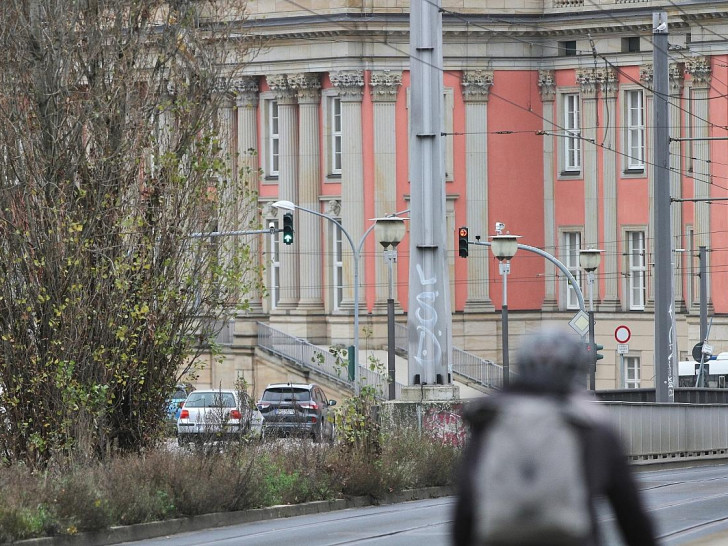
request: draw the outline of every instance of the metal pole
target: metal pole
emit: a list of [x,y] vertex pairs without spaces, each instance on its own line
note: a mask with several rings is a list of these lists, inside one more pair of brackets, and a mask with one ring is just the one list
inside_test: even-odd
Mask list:
[[[699,304],[700,316],[700,342],[707,343],[708,332],[707,319],[707,268],[706,261],[707,255],[705,246],[699,246],[699,278],[700,300]],[[696,387],[705,387],[705,373],[704,369],[705,355],[704,352],[701,356],[697,379],[696,382]]]
[[510,261],[499,262],[500,273],[501,273],[503,280],[503,285],[502,308],[501,312],[502,316],[502,348],[503,384],[503,388],[507,388],[509,385],[509,361],[508,330],[508,317],[507,294],[507,277],[510,271]]
[[446,222],[446,195],[445,186],[444,139],[442,135],[443,87],[442,24],[441,0],[413,0],[410,4],[410,117],[411,123],[409,135],[411,216],[410,227],[408,333],[409,376],[408,385],[423,384],[451,383],[452,327]]
[[667,53],[668,45],[667,12],[655,12],[653,16],[654,118],[654,137],[653,146],[655,217],[654,236],[655,272],[655,350],[654,355],[656,402],[674,402],[674,387],[672,369],[672,314],[674,310],[672,298],[672,273],[670,205],[670,184],[669,175],[670,157],[669,142],[668,69]]
[[[388,363],[389,387],[388,393],[389,395],[389,400],[394,400],[396,396],[395,374],[396,370],[395,365],[395,334],[394,311],[393,286],[393,274],[392,267],[393,257],[388,254],[389,286],[387,305],[388,335]],[[395,250],[387,252],[396,252]]]
[[699,269],[700,309],[700,341],[705,343],[707,335],[707,270],[706,261],[707,255],[705,246],[699,246]]
[[589,389],[593,391],[595,390],[595,376],[597,359],[596,361],[595,336],[595,324],[593,300],[593,289],[594,275],[593,271],[587,271],[589,290],[589,309],[588,313],[589,325],[589,334],[588,332],[590,346],[592,347],[592,362],[590,362],[589,377]]

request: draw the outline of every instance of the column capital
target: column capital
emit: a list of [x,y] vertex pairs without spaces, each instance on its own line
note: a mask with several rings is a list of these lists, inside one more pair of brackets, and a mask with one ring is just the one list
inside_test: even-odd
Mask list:
[[361,101],[363,97],[364,77],[363,71],[359,70],[350,70],[348,71],[336,71],[330,73],[330,78],[333,85],[339,92],[340,96],[343,101]]
[[583,97],[587,99],[595,99],[597,94],[598,78],[597,70],[592,69],[585,69],[581,70],[577,70],[576,76],[576,80],[580,88]]
[[598,70],[598,76],[600,88],[605,97],[615,98],[618,87],[618,83],[617,74],[615,70],[611,68],[603,69]]
[[556,93],[555,70],[539,70],[538,75],[538,85],[542,102],[550,102],[554,101]]
[[640,82],[651,91],[653,90],[654,70],[652,64],[645,64],[640,67],[639,76]]
[[288,83],[291,88],[296,92],[299,103],[318,103],[320,100],[320,90],[321,86],[320,75],[317,73],[297,73],[287,75]]
[[373,71],[370,76],[370,89],[372,100],[379,102],[392,102],[396,101],[399,88],[401,86],[402,72],[398,71],[382,70],[384,71]]
[[493,71],[489,70],[478,69],[478,70],[467,71],[463,72],[462,83],[463,100],[466,102],[488,102],[489,94],[490,89],[493,85]]
[[710,86],[711,74],[711,69],[709,61],[706,57],[698,57],[689,60],[686,64],[686,71],[692,76],[693,87],[707,88]]
[[685,67],[684,63],[670,63],[669,70],[669,77],[670,95],[676,96],[681,95],[684,84]]
[[270,88],[274,93],[279,104],[288,105],[296,104],[296,91],[292,88],[286,74],[277,74],[275,75],[266,76],[266,80]]
[[242,77],[232,81],[231,86],[235,94],[237,106],[240,107],[246,106],[253,107],[257,106],[259,98],[259,92],[258,77]]

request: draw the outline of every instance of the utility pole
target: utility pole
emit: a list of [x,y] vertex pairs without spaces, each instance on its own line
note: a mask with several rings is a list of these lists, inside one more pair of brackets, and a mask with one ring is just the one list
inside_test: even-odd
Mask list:
[[408,332],[409,369],[408,385],[452,385],[451,353],[452,326],[447,248],[444,151],[442,129],[443,93],[442,43],[442,19],[439,0],[412,0],[410,16],[410,91],[411,95],[409,155],[411,196]]
[[673,353],[674,334],[672,330],[674,309],[674,299],[672,283],[672,243],[670,213],[670,184],[669,175],[670,157],[669,116],[668,95],[669,91],[668,40],[668,25],[666,12],[654,12],[653,17],[653,28],[654,114],[653,118],[654,134],[653,146],[655,217],[654,235],[655,279],[655,346],[654,357],[656,402],[667,403],[674,402]]

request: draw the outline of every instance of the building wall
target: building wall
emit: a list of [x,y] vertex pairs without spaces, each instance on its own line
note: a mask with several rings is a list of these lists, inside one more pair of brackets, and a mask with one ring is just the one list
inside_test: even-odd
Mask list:
[[[500,362],[500,310],[502,295],[498,265],[485,247],[472,245],[468,260],[456,257],[455,227],[470,226],[471,239],[487,240],[497,220],[527,243],[566,261],[565,233],[578,233],[580,247],[605,249],[594,287],[597,341],[605,346],[605,359],[599,362],[597,387],[621,387],[614,329],[622,323],[633,329],[627,357],[640,357],[641,386],[652,385],[654,340],[652,161],[652,12],[661,7],[669,10],[670,43],[683,48],[670,50],[672,138],[725,136],[728,119],[728,44],[728,15],[717,9],[721,3],[673,7],[671,2],[625,2],[562,0],[512,2],[449,0],[443,2],[446,180],[454,345]],[[338,218],[357,244],[374,217],[409,208],[408,122],[409,76],[407,2],[388,0],[305,2],[290,4],[260,0],[249,2],[249,16],[268,39],[265,50],[242,67],[242,84],[255,125],[238,125],[238,141],[256,141],[259,150],[261,218],[265,225],[279,215],[270,205],[279,198],[306,203],[320,213]],[[318,342],[337,343],[351,339],[353,261],[347,240],[342,240],[341,301],[336,302],[332,223],[301,212],[296,214],[296,242],[290,247],[280,246],[279,306],[261,294],[254,317]],[[682,354],[698,341],[697,249],[701,244],[708,248],[709,309],[715,316],[710,339],[718,349],[728,342],[728,262],[728,218],[719,200],[711,205],[686,201],[672,203],[678,345]],[[508,296],[512,350],[517,348],[520,335],[546,322],[566,324],[577,310],[569,307],[564,275],[539,256],[520,251],[512,262]],[[727,140],[672,142],[672,196],[679,198],[728,197]],[[363,243],[361,257],[361,324],[371,324],[373,340],[384,340],[382,316],[387,295],[387,270],[373,234]],[[627,169],[627,102],[630,92],[642,93],[645,148],[644,169]],[[580,107],[580,169],[568,173],[564,164],[564,96],[576,94]],[[630,309],[629,231],[645,231],[643,309]],[[266,168],[267,103],[278,100],[281,155],[279,176],[270,176]],[[342,173],[333,176],[329,167],[331,129],[329,106],[332,99],[342,99]],[[395,273],[395,296],[398,312],[407,312],[408,240],[401,243]],[[270,266],[270,237],[260,237],[261,260]],[[240,122],[243,105],[239,96],[235,108]],[[564,55],[566,46],[575,46],[574,55]],[[588,303],[585,275],[581,283]]]

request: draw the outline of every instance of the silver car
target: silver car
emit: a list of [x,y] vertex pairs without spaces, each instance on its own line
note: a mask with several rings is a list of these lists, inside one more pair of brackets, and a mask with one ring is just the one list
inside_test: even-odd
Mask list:
[[260,436],[262,432],[262,416],[258,410],[240,402],[237,391],[233,390],[215,389],[217,390],[197,390],[189,394],[182,406],[177,423],[177,433],[178,443],[181,447],[192,441],[199,442],[238,437],[249,434],[255,436]]

